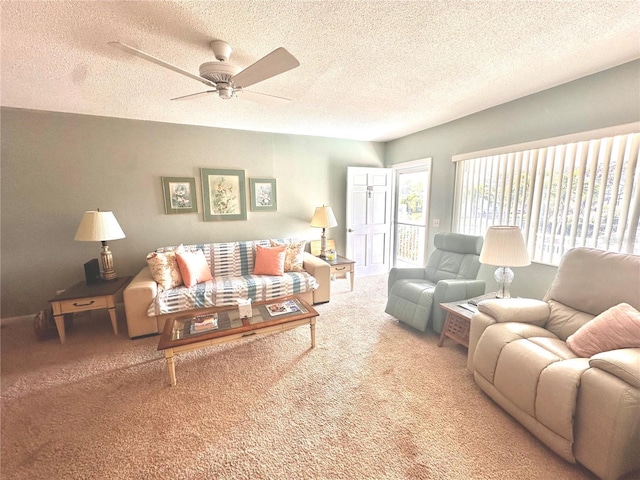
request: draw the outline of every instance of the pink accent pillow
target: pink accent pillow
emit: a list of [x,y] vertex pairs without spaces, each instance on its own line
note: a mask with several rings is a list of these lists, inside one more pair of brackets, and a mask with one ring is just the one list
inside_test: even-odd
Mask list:
[[255,262],[253,274],[256,275],[262,275],[283,276],[284,272],[284,264],[286,256],[286,245],[271,247],[263,247],[259,245],[256,245],[256,249]]
[[208,265],[202,249],[195,252],[186,252],[176,253],[176,258],[183,281],[187,287],[191,287],[197,284],[213,279]]
[[640,313],[629,304],[621,303],[607,310],[588,322],[567,338],[567,346],[577,355],[587,358],[602,352],[624,348],[640,348]]

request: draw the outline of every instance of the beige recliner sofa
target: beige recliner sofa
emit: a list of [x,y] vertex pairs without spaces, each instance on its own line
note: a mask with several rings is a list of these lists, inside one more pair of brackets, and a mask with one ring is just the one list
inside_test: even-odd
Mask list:
[[566,343],[567,338],[599,314],[621,303],[627,303],[640,311],[640,257],[586,248],[575,248],[564,255],[552,285],[542,301],[527,299],[494,299],[481,302],[471,321],[468,366],[480,388],[552,450],[569,462],[579,462],[602,479],[616,479],[636,470],[640,478],[640,348],[623,348],[602,352],[587,358],[579,358]]

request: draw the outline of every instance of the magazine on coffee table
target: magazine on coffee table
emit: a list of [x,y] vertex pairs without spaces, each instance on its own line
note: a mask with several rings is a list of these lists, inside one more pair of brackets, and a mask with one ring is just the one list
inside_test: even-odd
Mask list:
[[266,309],[270,316],[275,316],[284,314],[300,312],[301,310],[297,303],[293,300],[287,300],[282,302],[278,302],[266,305]]

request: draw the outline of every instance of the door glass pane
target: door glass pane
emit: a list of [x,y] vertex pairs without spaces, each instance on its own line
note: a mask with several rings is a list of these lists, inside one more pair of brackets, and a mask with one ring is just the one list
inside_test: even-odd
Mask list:
[[395,263],[396,267],[425,266],[425,251],[427,212],[427,205],[428,173],[427,169],[417,171],[407,172],[398,172],[397,179],[396,216],[396,236]]

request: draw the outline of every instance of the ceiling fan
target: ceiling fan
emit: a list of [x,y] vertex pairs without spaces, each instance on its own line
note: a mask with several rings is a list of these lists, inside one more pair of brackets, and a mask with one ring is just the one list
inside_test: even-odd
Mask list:
[[283,47],[278,48],[244,69],[236,66],[228,62],[232,49],[229,44],[221,40],[214,40],[209,44],[217,61],[206,62],[200,65],[198,75],[189,72],[130,46],[117,41],[109,42],[109,45],[183,75],[198,81],[212,88],[205,91],[174,98],[171,100],[179,100],[212,93],[217,93],[220,98],[229,99],[241,92],[243,98],[263,103],[278,103],[291,101],[291,99],[245,90],[245,88],[300,66],[300,62]]

